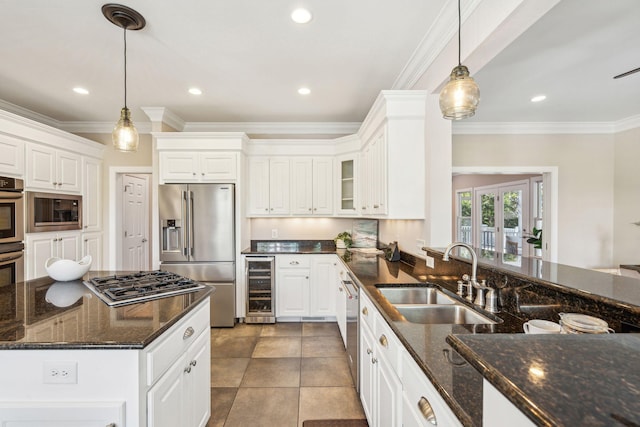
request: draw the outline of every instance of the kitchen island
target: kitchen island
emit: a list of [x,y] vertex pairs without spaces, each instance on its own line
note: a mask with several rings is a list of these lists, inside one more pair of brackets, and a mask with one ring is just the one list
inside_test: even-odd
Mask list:
[[[81,421],[88,425],[107,425],[113,422],[117,425],[205,425],[210,413],[210,360],[209,303],[210,288],[188,293],[120,307],[109,307],[80,282],[56,282],[48,277],[16,284],[1,296],[0,306],[10,308],[11,318],[3,319],[0,338],[0,374],[3,379],[0,389],[0,420],[26,421],[42,419],[69,423]],[[115,274],[112,272],[91,272],[84,279]]]
[[[636,336],[619,332],[634,330],[640,322],[637,314],[640,307],[633,302],[616,300],[619,295],[627,295],[636,284],[640,291],[640,281],[626,278],[613,278],[603,273],[547,264],[544,271],[552,267],[566,277],[574,277],[567,288],[556,282],[550,283],[545,273],[531,278],[521,270],[499,267],[494,264],[480,264],[478,279],[488,279],[491,285],[509,282],[501,291],[501,312],[493,314],[474,307],[486,317],[496,320],[496,324],[456,325],[410,323],[386,300],[376,285],[419,285],[427,281],[453,296],[462,273],[470,273],[470,265],[462,256],[448,263],[442,262],[442,250],[435,250],[428,253],[435,258],[435,269],[424,267],[424,261],[404,254],[403,262],[388,262],[382,258],[345,253],[342,258],[365,294],[462,424],[467,426],[496,425],[484,407],[483,397],[490,384],[533,425],[640,425],[640,378],[635,374],[629,374],[630,361],[640,358],[639,341]],[[556,321],[561,310],[592,314],[604,319],[619,333],[605,336],[565,336],[542,337],[522,334],[522,324],[533,317]],[[532,377],[529,371],[532,361],[538,363],[546,378]],[[557,396],[550,389],[561,384],[563,397]],[[601,294],[594,294],[599,279],[604,285]],[[516,425],[509,417],[502,416],[505,426]],[[490,410],[501,416],[500,411],[491,405]],[[607,356],[604,347],[615,353]],[[625,379],[628,383],[621,385],[619,379]],[[581,290],[580,283],[589,288]]]

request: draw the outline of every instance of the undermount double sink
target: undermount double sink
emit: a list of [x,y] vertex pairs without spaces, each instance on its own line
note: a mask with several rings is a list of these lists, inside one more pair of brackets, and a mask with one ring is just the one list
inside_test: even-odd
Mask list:
[[382,285],[376,285],[377,289],[407,322],[422,324],[494,324],[498,323],[443,292],[437,288],[426,285],[422,286]]

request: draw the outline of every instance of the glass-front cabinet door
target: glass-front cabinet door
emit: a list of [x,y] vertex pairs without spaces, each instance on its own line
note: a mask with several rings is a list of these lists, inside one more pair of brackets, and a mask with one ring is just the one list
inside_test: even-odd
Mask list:
[[337,213],[340,215],[355,215],[358,213],[357,206],[357,184],[356,182],[358,162],[357,154],[353,154],[340,156],[336,164],[337,169],[336,174],[339,178],[336,184],[338,188],[336,192],[338,198],[337,203]]

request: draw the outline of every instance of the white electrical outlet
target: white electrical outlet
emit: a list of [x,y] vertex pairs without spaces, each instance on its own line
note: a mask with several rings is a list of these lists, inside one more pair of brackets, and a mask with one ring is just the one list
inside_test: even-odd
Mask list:
[[271,237],[274,238],[278,238],[278,230],[276,229],[272,229],[271,232]]
[[434,257],[428,256],[426,256],[426,266],[430,268],[434,268]]
[[422,248],[426,246],[425,240],[419,239],[416,240],[417,253],[421,255],[425,255],[426,257],[426,250],[425,252]]
[[77,362],[63,361],[46,361],[43,366],[43,378],[45,384],[77,384]]

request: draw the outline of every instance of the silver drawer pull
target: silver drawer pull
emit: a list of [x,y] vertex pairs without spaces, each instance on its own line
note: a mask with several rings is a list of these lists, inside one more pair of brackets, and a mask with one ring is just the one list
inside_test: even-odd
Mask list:
[[423,395],[418,402],[418,407],[421,413],[426,420],[428,422],[433,425],[437,425],[437,421],[432,407],[427,399]]
[[366,352],[368,353],[366,354],[372,354],[372,350],[368,348],[367,348]]
[[291,260],[290,265],[299,265],[299,262],[297,261],[292,261]]
[[196,360],[192,360],[190,363],[190,366],[194,366],[195,367],[197,363],[197,362]]
[[189,367],[184,368],[184,372],[186,373],[190,373],[191,371],[191,366],[187,366]]
[[109,424],[104,427],[117,427],[115,423],[109,423]]
[[194,334],[195,330],[190,325],[185,331],[183,335],[183,339],[187,339],[191,337]]
[[362,314],[366,316],[368,315],[368,311],[367,307],[364,307],[362,310]]
[[384,334],[380,336],[379,341],[382,346],[386,348],[388,348],[388,340],[387,338]]

